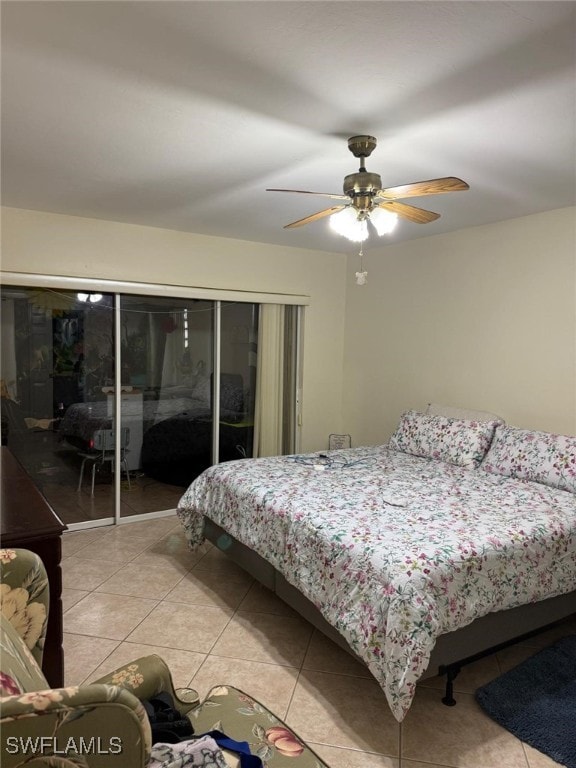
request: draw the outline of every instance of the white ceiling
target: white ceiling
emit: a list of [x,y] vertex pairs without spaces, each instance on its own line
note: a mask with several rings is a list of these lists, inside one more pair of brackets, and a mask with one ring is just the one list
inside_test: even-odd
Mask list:
[[385,242],[396,242],[576,204],[576,4],[572,2],[481,2],[285,1],[131,2],[2,2],[2,205],[78,215],[254,241],[347,252],[356,247],[328,230],[327,218],[290,231],[282,225],[332,205],[326,198],[265,192],[267,186],[340,193],[344,175],[357,171],[359,162],[348,152],[346,138],[357,133],[377,136],[378,146],[366,164],[388,186],[451,175],[467,180],[470,191],[406,201],[441,213],[439,221],[423,225],[403,221]]

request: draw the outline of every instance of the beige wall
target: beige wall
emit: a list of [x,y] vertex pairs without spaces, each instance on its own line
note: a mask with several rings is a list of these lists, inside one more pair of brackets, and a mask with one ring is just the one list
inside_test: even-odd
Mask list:
[[413,407],[423,409],[430,400],[452,405],[496,411],[514,425],[576,434],[576,210],[564,209],[376,249],[369,246],[364,261],[369,284],[356,286],[357,257],[350,257],[346,273],[343,255],[233,240],[75,217],[6,208],[2,210],[2,269],[6,271],[138,281],[200,287],[310,295],[310,305],[305,311],[303,451],[324,448],[329,431],[350,431],[355,445],[384,442],[392,432],[402,411]]
[[2,208],[2,251],[1,268],[5,274],[11,272],[145,282],[194,287],[308,295],[311,301],[305,310],[304,329],[304,386],[302,450],[325,449],[328,433],[341,430],[344,318],[346,267],[344,255],[197,235],[154,228],[26,210]]
[[404,409],[424,409],[429,401],[496,412],[515,426],[576,434],[576,210],[568,208],[408,242],[378,249],[367,249],[363,267],[369,272],[366,286],[356,286],[353,273],[358,269],[357,257],[349,259],[347,284],[344,395],[345,431],[352,433],[354,444],[378,444],[388,439]]

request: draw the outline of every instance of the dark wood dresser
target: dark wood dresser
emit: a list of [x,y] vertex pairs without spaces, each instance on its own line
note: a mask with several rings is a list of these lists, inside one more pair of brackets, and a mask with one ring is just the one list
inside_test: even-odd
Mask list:
[[40,556],[46,568],[49,581],[50,597],[49,614],[42,669],[51,687],[62,687],[64,683],[63,627],[61,593],[62,589],[61,558],[62,553],[61,536],[66,527],[59,518],[23,468],[6,446],[2,446],[0,466],[1,480],[1,507],[0,524],[1,546],[5,548],[23,548],[31,550]]

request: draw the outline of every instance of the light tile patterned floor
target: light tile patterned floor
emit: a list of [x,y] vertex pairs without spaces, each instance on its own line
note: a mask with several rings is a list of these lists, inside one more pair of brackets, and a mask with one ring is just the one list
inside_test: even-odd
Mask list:
[[363,666],[331,642],[209,544],[198,554],[189,553],[177,518],[169,517],[112,528],[65,533],[63,544],[64,612],[66,684],[71,685],[93,680],[130,660],[149,653],[159,653],[169,664],[177,686],[192,686],[204,696],[213,685],[227,683],[249,692],[278,714],[334,768],[550,768],[558,764],[522,743],[487,717],[474,702],[473,690],[563,634],[576,631],[576,621],[568,621],[564,627],[471,665],[456,679],[457,706],[449,709],[439,702],[443,682],[434,677],[420,685],[413,706],[401,726],[393,719],[381,689]]

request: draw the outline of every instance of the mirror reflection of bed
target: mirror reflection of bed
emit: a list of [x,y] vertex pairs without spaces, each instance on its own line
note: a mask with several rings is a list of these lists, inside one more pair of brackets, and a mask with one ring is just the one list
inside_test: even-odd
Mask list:
[[[212,378],[208,375],[199,376],[191,385],[180,385],[142,392],[128,386],[121,394],[122,425],[130,429],[130,446],[127,458],[129,470],[141,470],[147,477],[163,482],[184,487],[211,464],[212,440]],[[226,461],[250,455],[253,424],[246,419],[244,408],[244,383],[241,374],[222,373],[220,385],[220,461]],[[77,403],[69,407],[59,425],[59,433],[62,438],[82,451],[86,450],[97,431],[111,429],[114,397],[113,388],[106,388],[106,400]]]

